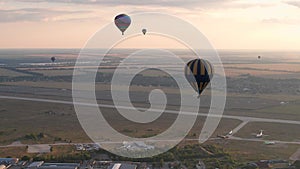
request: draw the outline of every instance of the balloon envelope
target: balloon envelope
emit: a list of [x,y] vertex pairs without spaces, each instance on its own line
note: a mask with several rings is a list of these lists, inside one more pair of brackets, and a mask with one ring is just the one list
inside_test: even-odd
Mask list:
[[53,62],[57,59],[55,57],[51,57],[51,61]]
[[210,82],[210,81],[213,76],[213,68],[211,64],[207,60],[201,59],[195,59],[190,61],[189,61],[185,67],[185,76],[188,81],[194,90],[200,95],[204,90]]
[[147,31],[146,29],[142,29],[142,33],[145,35]]
[[122,35],[123,35],[125,31],[129,26],[131,24],[131,20],[129,16],[125,14],[119,14],[121,15],[117,15],[114,20],[115,24],[122,33]]

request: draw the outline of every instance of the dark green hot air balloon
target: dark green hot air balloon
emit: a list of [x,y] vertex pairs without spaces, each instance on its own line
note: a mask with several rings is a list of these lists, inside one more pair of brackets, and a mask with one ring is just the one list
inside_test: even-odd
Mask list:
[[212,79],[214,71],[212,66],[211,63],[206,60],[202,59],[195,59],[190,61],[189,61],[185,67],[185,76],[188,81],[192,87],[199,95],[200,96],[201,94],[210,82],[211,78]]

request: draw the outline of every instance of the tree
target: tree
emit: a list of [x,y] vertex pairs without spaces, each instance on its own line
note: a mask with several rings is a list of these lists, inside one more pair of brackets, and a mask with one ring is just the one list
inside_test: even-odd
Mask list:
[[23,161],[29,161],[30,159],[30,157],[29,157],[25,155],[26,156],[24,156],[20,159]]
[[163,167],[164,163],[164,159],[160,159],[160,167]]

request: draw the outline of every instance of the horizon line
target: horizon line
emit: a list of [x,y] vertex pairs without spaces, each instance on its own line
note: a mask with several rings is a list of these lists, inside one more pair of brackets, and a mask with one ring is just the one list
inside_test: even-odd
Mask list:
[[[217,48],[214,50],[227,51],[233,50],[238,51],[238,50],[243,51],[291,51],[300,52],[300,49],[257,49],[251,48],[247,49],[237,48]],[[72,50],[80,50],[83,48],[68,48],[70,47],[62,48],[58,48],[60,47],[55,48],[49,47],[51,48],[42,48],[36,47],[38,48],[1,48],[0,46],[0,50],[65,50],[63,49]],[[120,50],[125,49],[123,50],[134,49],[160,49],[160,48],[114,48]],[[190,49],[180,48],[162,48],[161,49],[178,50],[188,50]],[[89,48],[92,49],[97,49],[101,50],[106,48]],[[209,49],[202,49],[200,48],[196,50],[211,50]]]

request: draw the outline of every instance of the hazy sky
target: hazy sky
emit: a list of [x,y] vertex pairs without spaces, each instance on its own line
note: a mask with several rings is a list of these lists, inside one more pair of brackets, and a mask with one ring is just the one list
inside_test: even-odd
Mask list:
[[[0,0],[0,48],[81,48],[91,35],[103,26],[112,21],[115,15],[122,13],[153,12],[152,11],[172,14],[188,21],[198,28],[210,41],[218,49],[257,49],[300,50],[300,0],[148,0],[59,0]],[[137,45],[133,42],[130,47]],[[158,42],[150,42],[156,45]]]

